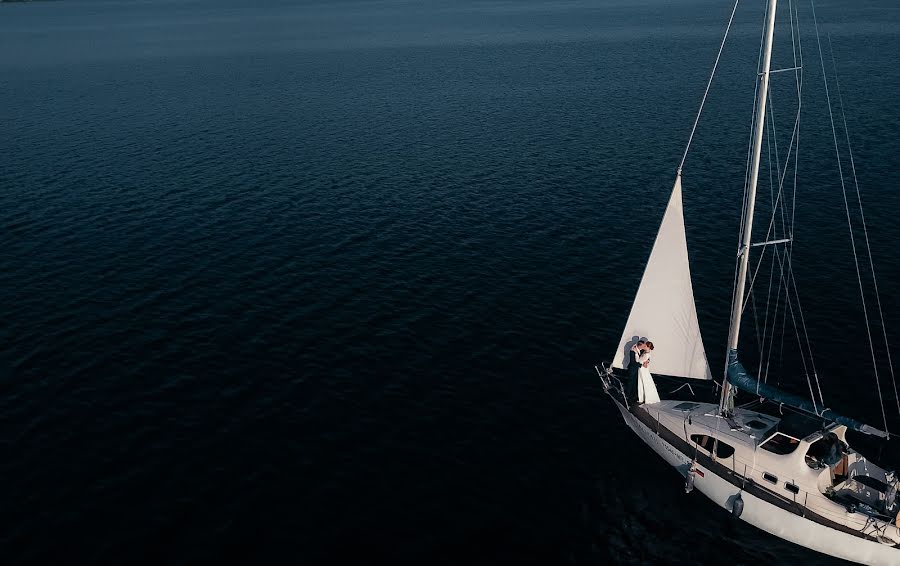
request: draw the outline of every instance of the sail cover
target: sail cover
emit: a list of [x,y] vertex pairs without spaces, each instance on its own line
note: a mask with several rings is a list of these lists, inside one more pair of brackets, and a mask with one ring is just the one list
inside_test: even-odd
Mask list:
[[819,407],[809,400],[786,392],[758,380],[750,375],[738,359],[737,350],[731,349],[728,355],[727,378],[732,385],[744,391],[780,404],[787,405],[808,413],[816,415],[826,420],[841,424],[851,429],[870,435],[888,438],[888,433],[854,419],[842,416],[827,408]]
[[613,362],[613,367],[622,368],[629,362],[628,351],[638,338],[651,340],[654,345],[650,370],[656,374],[702,379],[712,379],[701,337],[694,299],[689,265],[682,204],[681,177],[677,176],[673,189]]

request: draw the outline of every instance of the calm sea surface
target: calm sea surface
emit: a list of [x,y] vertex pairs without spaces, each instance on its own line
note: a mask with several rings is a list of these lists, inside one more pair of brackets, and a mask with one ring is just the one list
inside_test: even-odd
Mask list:
[[[731,7],[728,1],[697,0],[292,2],[67,0],[0,5],[0,563],[134,563],[535,563],[556,564],[835,563],[730,519],[698,493],[683,494],[681,478],[630,433],[601,389],[592,366],[613,356]],[[804,104],[794,270],[827,404],[877,425],[883,424],[862,318],[810,7],[799,5],[804,63]],[[890,343],[900,345],[899,224],[900,198],[900,6],[893,0],[821,1],[817,7],[832,93],[836,95],[827,39],[833,44]],[[685,206],[699,316],[714,374],[722,367],[763,1],[741,6],[684,175]],[[794,73],[773,75],[773,108],[782,160],[793,121]],[[900,432],[884,347],[878,349],[882,387],[891,427]],[[794,66],[788,27],[777,35],[774,67]],[[883,448],[882,460],[900,464],[896,439]],[[803,376],[781,375],[783,385],[803,393]],[[748,357],[755,354],[753,324],[747,322]],[[770,192],[764,171],[762,215]]]

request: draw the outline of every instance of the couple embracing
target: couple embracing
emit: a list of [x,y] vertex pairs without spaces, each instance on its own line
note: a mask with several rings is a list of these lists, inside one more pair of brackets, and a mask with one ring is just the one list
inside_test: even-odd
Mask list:
[[651,353],[655,347],[650,340],[639,340],[630,350],[629,357],[627,398],[638,403],[654,403],[660,400],[649,369]]

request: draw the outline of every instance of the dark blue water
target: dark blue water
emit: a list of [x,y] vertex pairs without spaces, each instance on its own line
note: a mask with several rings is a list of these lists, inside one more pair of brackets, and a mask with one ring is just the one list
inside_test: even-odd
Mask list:
[[[829,562],[728,518],[699,494],[684,495],[677,474],[634,438],[601,390],[592,365],[612,357],[731,6],[726,1],[493,2],[144,2],[69,0],[0,5],[0,555],[3,563],[337,563],[596,563]],[[795,269],[826,401],[843,412],[881,424],[826,112],[811,107],[824,99],[810,9],[800,5],[808,97],[803,132]],[[900,333],[898,240],[900,11],[893,1],[820,3],[820,22],[833,41],[890,339]],[[700,321],[715,374],[721,372],[762,6],[760,1],[741,9],[685,173],[685,203]],[[773,112],[790,137],[792,73],[782,73],[773,87]],[[792,66],[788,35],[781,31],[774,65]],[[897,413],[889,378],[881,374],[887,410]],[[786,374],[780,380],[803,393],[803,378]],[[881,456],[900,461],[891,441]]]

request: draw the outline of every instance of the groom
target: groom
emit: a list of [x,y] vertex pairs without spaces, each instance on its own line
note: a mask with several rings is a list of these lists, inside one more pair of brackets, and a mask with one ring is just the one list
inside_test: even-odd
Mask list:
[[636,344],[632,346],[629,353],[628,378],[626,386],[626,397],[629,402],[636,402],[638,397],[638,374],[640,366],[638,359],[646,348],[644,340],[639,340]]

